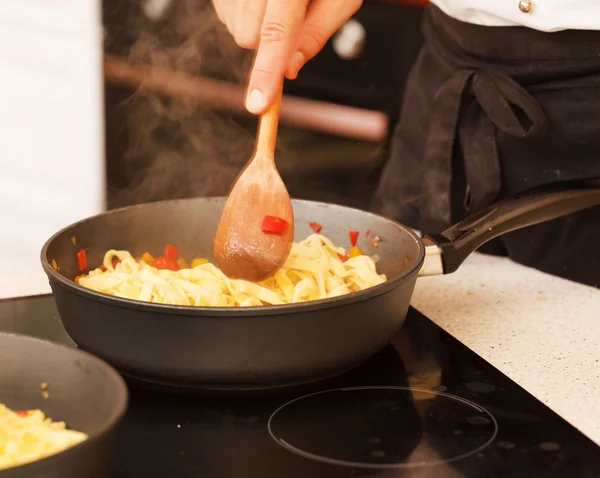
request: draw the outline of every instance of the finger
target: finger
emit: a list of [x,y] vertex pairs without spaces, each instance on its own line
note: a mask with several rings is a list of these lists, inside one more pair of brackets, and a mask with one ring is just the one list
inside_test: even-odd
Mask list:
[[267,0],[242,0],[235,13],[235,17],[234,38],[236,42],[241,48],[254,49],[258,46],[260,30],[266,10]]
[[312,4],[307,14],[299,41],[297,49],[291,57],[285,75],[288,79],[295,79],[299,71],[307,61],[314,57],[325,45],[329,39],[361,6],[363,0],[315,0]]
[[249,111],[256,114],[262,113],[274,99],[277,90],[280,86],[289,61],[290,54],[296,47],[306,13],[307,0],[268,0],[264,17],[260,32],[259,46],[253,67],[250,76],[246,106]]
[[232,20],[233,4],[234,0],[213,0],[213,6],[217,15],[219,19],[229,30],[231,32],[230,24],[232,23],[231,18]]

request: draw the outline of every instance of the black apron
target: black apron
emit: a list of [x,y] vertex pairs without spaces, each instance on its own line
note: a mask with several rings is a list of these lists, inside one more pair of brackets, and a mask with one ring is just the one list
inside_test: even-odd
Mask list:
[[[423,25],[425,43],[408,79],[400,119],[393,134],[391,156],[384,169],[373,203],[373,209],[427,234],[438,233],[457,221],[497,200],[543,184],[566,180],[600,177],[600,31],[567,31],[547,33],[520,27],[487,27],[459,22],[432,6],[425,15]],[[576,281],[596,286],[600,285],[600,208],[594,208],[571,216],[510,233],[490,244],[486,251],[509,256],[517,262]]]

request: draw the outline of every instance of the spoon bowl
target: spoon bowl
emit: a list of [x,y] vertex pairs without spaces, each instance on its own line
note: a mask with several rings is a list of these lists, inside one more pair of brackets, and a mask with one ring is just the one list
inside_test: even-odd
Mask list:
[[257,282],[267,279],[276,273],[284,264],[291,250],[294,234],[294,224],[293,211],[289,194],[275,165],[274,154],[282,90],[278,95],[270,107],[260,118],[255,154],[236,179],[227,200],[218,225],[213,244],[213,252],[216,264],[229,278]]

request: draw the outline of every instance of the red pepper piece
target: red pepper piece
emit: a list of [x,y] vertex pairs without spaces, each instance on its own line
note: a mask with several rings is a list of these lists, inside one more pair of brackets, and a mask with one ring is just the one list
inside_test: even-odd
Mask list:
[[171,244],[166,244],[164,250],[164,256],[172,260],[176,261],[178,257],[178,248],[175,246]]
[[319,224],[315,222],[310,222],[309,225],[315,233],[319,233],[322,229],[322,226]]
[[86,250],[84,249],[80,249],[76,254],[78,265],[80,271],[84,271],[87,267],[87,263]]
[[[122,261],[116,257],[111,260],[113,268],[115,268],[117,264],[118,264]],[[107,271],[107,269],[103,264],[99,266],[99,269],[103,272]]]
[[351,231],[353,230],[349,231],[349,238],[351,245],[352,246],[356,246],[359,234],[359,232],[357,231]]
[[165,256],[156,257],[152,263],[152,266],[158,269],[166,269],[170,270],[175,271],[179,270],[179,268],[176,261],[172,259]]
[[339,254],[337,254],[340,259],[342,262],[346,262],[348,259],[348,255],[344,255],[337,253]]
[[263,219],[261,226],[261,232],[269,234],[276,234],[280,235],[284,234],[288,227],[288,222],[284,219],[275,216],[271,216],[267,215]]
[[20,411],[15,411],[15,414],[19,416],[24,417],[28,416],[31,413],[27,410],[18,410]]

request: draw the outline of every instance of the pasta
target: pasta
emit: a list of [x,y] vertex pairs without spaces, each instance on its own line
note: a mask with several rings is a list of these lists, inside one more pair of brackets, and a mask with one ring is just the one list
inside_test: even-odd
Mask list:
[[64,422],[54,422],[45,416],[41,410],[33,410],[22,413],[14,412],[4,405],[0,403],[0,470],[20,465],[40,459],[71,447],[87,439],[87,435],[77,431],[67,429]]
[[[97,268],[77,279],[81,286],[118,297],[165,304],[216,307],[279,305],[335,297],[371,287],[386,281],[386,276],[377,272],[375,260],[367,255],[359,255],[345,259],[345,248],[337,247],[327,238],[318,234],[312,234],[302,242],[293,244],[290,255],[284,265],[271,279],[258,283],[229,279],[214,265],[208,262],[195,267],[176,270],[159,270],[144,262],[136,260],[128,251],[108,250],[105,255],[102,268]],[[116,257],[120,262],[114,263]]]

